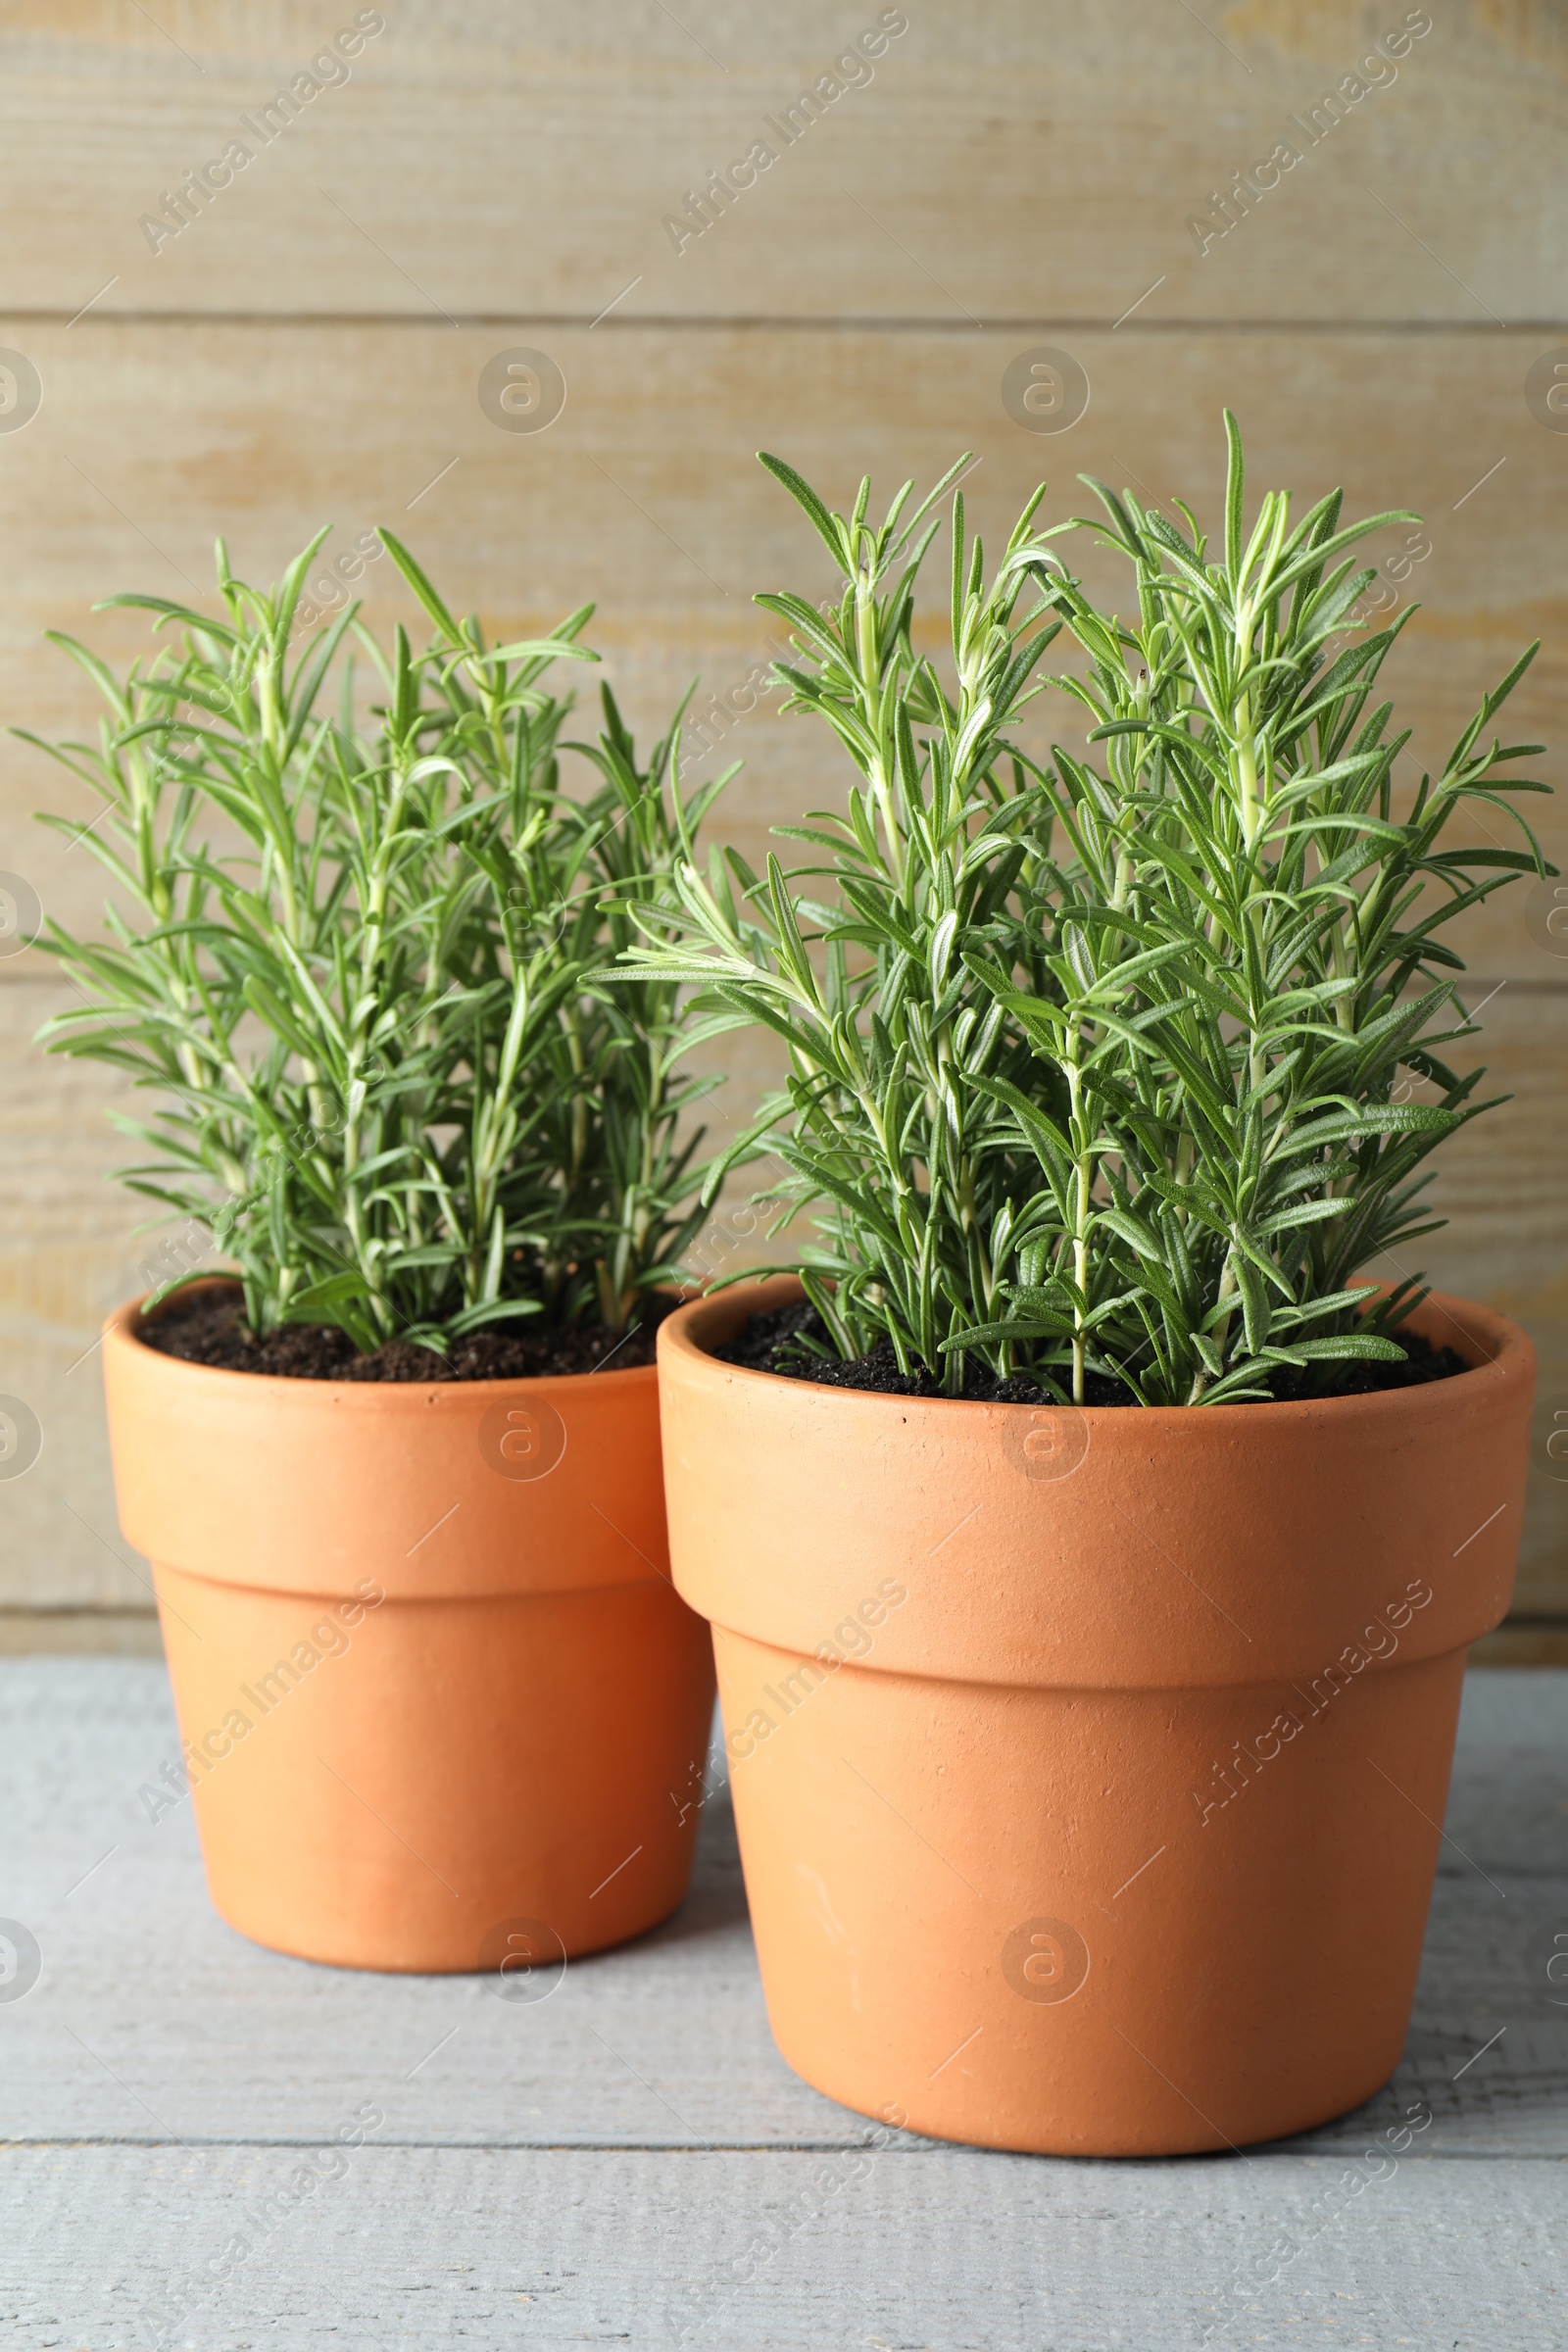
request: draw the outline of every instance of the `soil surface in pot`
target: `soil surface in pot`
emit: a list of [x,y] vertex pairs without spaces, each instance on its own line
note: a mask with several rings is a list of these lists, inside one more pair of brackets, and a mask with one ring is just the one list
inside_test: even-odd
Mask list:
[[291,1324],[259,1339],[243,1319],[241,1292],[224,1289],[178,1294],[138,1335],[143,1343],[171,1356],[210,1367],[312,1380],[435,1383],[588,1374],[601,1368],[631,1369],[654,1363],[657,1328],[681,1300],[652,1296],[643,1308],[642,1320],[623,1336],[602,1325],[537,1329],[526,1321],[512,1331],[482,1330],[453,1342],[447,1355],[394,1339],[371,1353],[360,1353],[346,1333],[334,1326]]
[[[818,1384],[904,1396],[935,1398],[947,1394],[925,1369],[913,1374],[901,1373],[891,1343],[883,1339],[869,1354],[850,1361],[812,1356],[801,1349],[802,1339],[832,1345],[816,1311],[803,1300],[752,1316],[732,1341],[711,1350],[718,1359],[743,1367]],[[1354,1359],[1334,1367],[1340,1376],[1332,1393],[1336,1396],[1361,1396],[1416,1386],[1451,1377],[1472,1368],[1454,1348],[1436,1346],[1408,1329],[1396,1337],[1407,1352],[1404,1361]],[[1025,1373],[999,1379],[982,1361],[967,1359],[963,1397],[974,1402],[1052,1402],[1048,1393]],[[1103,1375],[1088,1374],[1085,1400],[1089,1406],[1136,1406],[1137,1400],[1125,1387]],[[1279,1366],[1271,1383],[1274,1401],[1290,1401],[1305,1394],[1295,1368]]]

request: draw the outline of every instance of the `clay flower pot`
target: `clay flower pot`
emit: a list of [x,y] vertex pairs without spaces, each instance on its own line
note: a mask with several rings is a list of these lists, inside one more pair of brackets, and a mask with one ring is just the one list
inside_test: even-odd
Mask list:
[[1446,1382],[1363,1398],[1191,1409],[1065,1408],[909,1400],[799,1383],[726,1365],[706,1351],[796,1287],[778,1280],[690,1304],[661,1329],[659,1358],[671,1554],[679,1592],[712,1622],[737,1824],[770,2023],[782,2054],[818,2090],[873,2116],[903,2110],[915,2132],[1005,2149],[1102,2156],[1212,2150],[1304,2131],[1364,2101],[1390,2078],[1404,2041],[1438,1853],[1467,1645],[1506,1611],[1519,1530],[1535,1357],[1521,1331],[1480,1306],[1434,1296],[1414,1323],[1475,1365]]
[[161,1354],[137,1339],[134,1302],[110,1318],[103,1348],[120,1519],[127,1540],[151,1559],[211,1897],[227,1922],[259,1942],[317,1961],[402,1972],[502,1970],[512,1990],[550,1988],[564,1957],[611,1945],[653,1926],[680,1903],[688,1881],[713,1689],[706,1627],[677,1599],[667,1572],[654,1367],[571,1377],[432,1385],[319,1382],[205,1368]]

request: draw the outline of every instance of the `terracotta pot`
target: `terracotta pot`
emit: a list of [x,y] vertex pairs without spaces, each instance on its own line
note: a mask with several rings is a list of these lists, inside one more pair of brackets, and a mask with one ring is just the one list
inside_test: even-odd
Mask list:
[[1404,2041],[1439,1846],[1467,1644],[1505,1613],[1519,1531],[1535,1356],[1524,1334],[1485,1308],[1434,1296],[1414,1326],[1460,1348],[1476,1367],[1444,1383],[1358,1399],[1189,1409],[1050,1408],[891,1398],[735,1369],[706,1351],[796,1288],[781,1280],[690,1304],[661,1329],[659,1354],[671,1553],[678,1591],[712,1623],[741,1850],[770,2021],[782,2054],[811,2084],[849,2106],[943,2138],[1051,2154],[1153,2155],[1235,2146],[1308,2129],[1364,2101],[1390,2078]]
[[706,1628],[677,1598],[667,1573],[654,1367],[574,1377],[430,1385],[318,1382],[211,1369],[162,1355],[135,1337],[135,1303],[110,1318],[103,1348],[121,1526],[151,1561],[212,1901],[227,1922],[259,1942],[315,1960],[392,1971],[502,1970],[512,1994],[550,1989],[564,1957],[614,1944],[651,1927],[680,1903],[688,1881],[713,1691]]

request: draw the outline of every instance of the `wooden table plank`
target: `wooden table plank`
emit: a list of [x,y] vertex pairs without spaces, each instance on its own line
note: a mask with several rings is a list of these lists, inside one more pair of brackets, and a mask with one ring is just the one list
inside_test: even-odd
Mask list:
[[1560,2352],[1564,2331],[1561,2167],[1513,2159],[1400,2160],[1395,2174],[1350,2192],[1344,2159],[1192,2160],[1182,2165],[1071,2164],[924,2147],[814,2154],[368,2147],[336,2161],[270,2148],[24,2147],[7,2151],[0,2173],[6,2230],[0,2320],[18,2345],[151,2346],[150,2316],[180,2318],[166,2342],[206,2352],[370,2352],[460,2344],[478,2352],[571,2343],[628,2342],[642,2352],[822,2352],[825,2346],[906,2352],[1082,2352],[1221,2346],[1421,2347],[1423,2352]]
[[[604,326],[536,332],[567,382],[566,406],[546,433],[499,431],[478,402],[481,369],[534,330],[517,325],[150,322],[88,318],[73,328],[0,316],[0,341],[23,347],[44,378],[45,404],[24,431],[0,436],[0,506],[14,559],[0,587],[0,691],[9,719],[48,738],[98,727],[98,703],[73,664],[40,638],[55,627],[126,660],[152,643],[144,613],[91,613],[92,601],[124,588],[212,603],[213,539],[222,532],[241,576],[268,581],[328,521],[338,527],[320,564],[382,522],[407,538],[450,600],[507,636],[538,632],[586,600],[599,605],[590,634],[640,730],[662,724],[678,692],[701,675],[685,747],[691,774],[745,760],[711,828],[760,861],[772,826],[843,796],[843,769],[816,726],[780,717],[764,685],[771,624],[752,597],[782,585],[819,596],[837,584],[805,519],[756,461],[759,447],[778,450],[844,508],[868,467],[880,501],[907,474],[926,487],[967,448],[981,461],[965,487],[968,520],[994,553],[1032,488],[1049,480],[1043,521],[1092,512],[1084,471],[1157,501],[1183,497],[1212,528],[1223,495],[1225,404],[1247,431],[1251,489],[1287,483],[1302,501],[1343,484],[1348,515],[1410,508],[1426,515],[1429,552],[1384,583],[1390,610],[1421,605],[1382,679],[1415,735],[1404,764],[1438,768],[1482,697],[1536,635],[1545,646],[1505,715],[1514,738],[1559,745],[1568,731],[1568,602],[1553,553],[1568,524],[1568,437],[1544,430],[1524,405],[1523,381],[1542,345],[1535,331],[1347,332],[1318,338],[1305,368],[1300,337],[1272,328],[1060,330],[1092,385],[1090,408],[1067,433],[1023,430],[1003,406],[1002,377],[1035,330]],[[30,826],[35,808],[91,820],[98,800],[29,745],[0,738],[0,828],[47,909],[72,925],[97,920],[104,885],[89,854]],[[1476,971],[1561,985],[1568,966],[1531,936],[1514,890],[1479,912],[1464,952]],[[390,563],[345,557],[371,626],[427,626]],[[1112,609],[1129,594],[1126,567],[1086,533],[1068,542],[1074,564]],[[1059,691],[1034,705],[1022,735],[1040,753],[1077,730],[1076,707]],[[1568,863],[1568,801],[1532,803],[1548,853]],[[934,651],[946,619],[940,556],[917,634]],[[1367,563],[1403,566],[1401,525],[1367,541]],[[597,680],[573,677],[590,724]],[[0,958],[0,981],[40,959]]]
[[[1116,2165],[1000,2156],[884,2133],[799,2083],[767,2036],[724,1793],[710,1800],[693,1896],[673,1922],[632,1947],[573,1965],[546,2003],[501,2003],[475,1980],[388,1978],[317,1968],[252,1947],[210,1913],[185,1807],[151,1825],[136,1799],[174,1745],[164,1675],[149,1661],[61,1658],[0,1661],[0,1809],[10,1831],[5,1904],[38,1936],[44,1975],[24,2000],[0,2006],[6,2141],[0,2151],[0,2325],[21,2344],[196,2345],[202,2352],[605,2340],[674,2346],[1073,2347],[1283,2343],[1299,2325],[1328,2346],[1462,2345],[1477,2352],[1544,2352],[1561,2342],[1562,2161],[1568,2157],[1568,2029],[1543,1975],[1541,1930],[1568,1924],[1564,1840],[1568,1673],[1477,1672],[1467,1680],[1446,1850],[1408,2052],[1391,2090],[1343,2126],[1241,2157]],[[1422,2099],[1434,2121],[1393,2165],[1365,2154],[1385,2120]]]
[[[45,1969],[37,1989],[0,2018],[8,2039],[8,2130],[22,2138],[315,2140],[363,2097],[386,2104],[396,2136],[419,2143],[847,2145],[859,2139],[862,2122],[799,2082],[767,2035],[725,1791],[711,1799],[692,1896],[677,1917],[635,1944],[573,1963],[550,1999],[534,2004],[494,1999],[481,1978],[374,1976],[316,1967],[254,1947],[220,1922],[207,1903],[187,1805],[164,1810],[155,1826],[140,1795],[175,1751],[162,1668],[144,1660],[57,1658],[0,1661],[11,1737],[4,1802],[11,1833],[7,1902],[39,1939]],[[1568,1931],[1568,1871],[1564,1820],[1568,1674],[1474,1674],[1452,1807],[1455,1828],[1439,1878],[1409,2056],[1389,2090],[1357,2117],[1300,2144],[1355,2138],[1446,2082],[1444,2143],[1466,2152],[1568,2155],[1568,2011],[1553,2008],[1536,1944],[1555,1921]],[[1487,1708],[1516,1714],[1503,1739],[1487,1735]],[[1493,2055],[1466,2065],[1501,2026],[1507,2031]]]
[[[318,11],[247,9],[239,0],[171,0],[156,12],[86,0],[67,10],[31,0],[8,8],[0,199],[29,229],[6,245],[0,299],[66,318],[95,296],[102,311],[549,315],[590,318],[621,293],[630,314],[1115,318],[1141,296],[1165,318],[1549,318],[1559,313],[1560,147],[1568,112],[1568,38],[1550,8],[1408,11],[1266,0],[1205,12],[1109,0],[1097,7],[968,0],[960,32],[946,11],[705,0],[682,10],[587,0],[574,7],[419,4],[364,13],[384,25],[287,118],[261,112],[292,88],[336,29]],[[1301,153],[1205,250],[1186,220],[1284,138]],[[708,176],[761,141],[777,158],[685,242],[666,227]],[[208,197],[186,185],[186,222],[172,238],[146,231],[168,194],[238,137],[249,159]],[[1361,60],[1409,14],[1431,28],[1350,85]],[[832,74],[851,42],[901,23],[871,63]],[[820,119],[778,125],[804,92],[816,92]],[[1304,122],[1328,92],[1343,122]]]

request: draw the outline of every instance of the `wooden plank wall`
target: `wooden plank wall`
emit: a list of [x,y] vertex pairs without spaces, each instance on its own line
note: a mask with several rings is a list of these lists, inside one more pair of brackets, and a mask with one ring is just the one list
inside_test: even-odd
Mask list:
[[[811,542],[753,456],[778,448],[840,503],[868,466],[883,490],[972,449],[971,512],[995,535],[1043,473],[1053,514],[1081,511],[1080,469],[1214,512],[1224,402],[1241,414],[1257,479],[1425,514],[1429,555],[1401,566],[1398,532],[1375,547],[1398,598],[1422,601],[1396,672],[1420,758],[1437,760],[1487,684],[1533,635],[1546,639],[1516,718],[1559,751],[1568,715],[1568,430],[1538,388],[1568,350],[1562,283],[1568,18],[1547,0],[1431,0],[1427,8],[1287,0],[981,0],[882,10],[871,0],[584,0],[246,8],[234,0],[13,0],[0,17],[0,667],[5,720],[52,734],[91,723],[78,679],[39,639],[54,626],[126,653],[140,624],[87,608],[120,587],[201,597],[220,530],[242,573],[269,577],[323,520],[347,543],[379,521],[408,536],[457,602],[520,634],[596,596],[598,639],[641,726],[696,672],[715,695],[711,758],[745,757],[726,821],[754,855],[769,826],[839,789],[823,745],[746,689],[767,647],[755,588],[827,585]],[[42,1058],[27,1041],[64,993],[44,957],[0,957],[2,1389],[30,1402],[45,1430],[38,1466],[0,1487],[0,1605],[124,1629],[148,1592],[114,1525],[92,1343],[102,1310],[136,1285],[135,1212],[104,1179],[116,1156],[105,1076]],[[1568,1472],[1544,1447],[1568,1416],[1568,1217],[1563,1199],[1568,966],[1525,920],[1518,893],[1473,927],[1489,1059],[1515,1099],[1450,1150],[1439,1191],[1452,1223],[1424,1249],[1435,1276],[1522,1316],[1542,1348],[1543,1398],[1519,1609],[1568,1620]],[[91,804],[30,748],[0,748],[0,860],[72,923],[91,921],[100,894],[90,858],[28,824],[39,807],[91,816]],[[1042,347],[1067,354],[1088,380],[1089,406],[1066,430],[1034,431],[1004,404],[1005,370]],[[546,353],[566,394],[548,430],[501,430],[479,397],[484,369],[517,348]],[[384,560],[359,582],[373,622],[411,612]],[[731,189],[701,225],[687,204],[721,170]],[[1544,831],[1564,863],[1568,808]]]

